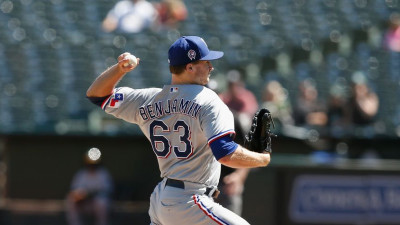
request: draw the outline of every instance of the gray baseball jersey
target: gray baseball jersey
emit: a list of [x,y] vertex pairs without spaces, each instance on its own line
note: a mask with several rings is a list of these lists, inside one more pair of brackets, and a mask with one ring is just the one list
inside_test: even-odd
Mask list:
[[166,177],[184,181],[204,184],[208,186],[217,186],[220,175],[220,164],[214,156],[208,144],[221,136],[234,133],[234,121],[232,113],[215,92],[201,85],[166,85],[162,88],[133,89],[125,87],[114,89],[113,94],[103,103],[102,107],[106,112],[131,123],[137,124],[151,143],[153,150],[157,157],[162,177]]

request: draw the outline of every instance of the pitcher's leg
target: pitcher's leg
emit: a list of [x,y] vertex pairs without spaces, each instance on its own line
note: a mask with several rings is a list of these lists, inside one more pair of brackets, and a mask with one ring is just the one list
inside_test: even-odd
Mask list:
[[[196,225],[213,225],[217,224],[224,225],[249,225],[249,223],[239,216],[231,211],[214,202],[212,199],[207,196],[203,195],[193,195],[192,197],[186,200],[186,202],[176,202],[176,204],[166,204],[165,205],[166,201],[164,201],[164,205],[160,207],[163,225],[189,224]],[[169,203],[173,203],[171,200]]]
[[238,215],[231,211],[225,208],[219,204],[213,201],[213,199],[206,197],[208,196],[200,195],[195,195],[193,196],[194,202],[204,215],[213,221],[215,222],[213,223],[203,223],[206,224],[212,224],[235,225],[249,225],[249,223],[244,219]]

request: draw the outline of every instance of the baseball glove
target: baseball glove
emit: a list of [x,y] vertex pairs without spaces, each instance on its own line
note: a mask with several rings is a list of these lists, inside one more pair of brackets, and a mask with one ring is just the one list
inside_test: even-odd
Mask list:
[[270,131],[271,125],[274,127],[274,124],[270,113],[268,109],[264,108],[255,113],[252,121],[252,125],[250,130],[246,136],[244,143],[244,147],[252,151],[263,153],[267,152],[270,153],[272,152],[271,143],[271,137],[275,137],[277,136]]

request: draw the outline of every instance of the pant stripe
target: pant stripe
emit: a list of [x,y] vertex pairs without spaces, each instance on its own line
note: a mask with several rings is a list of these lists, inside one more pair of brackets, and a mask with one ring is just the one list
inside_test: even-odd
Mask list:
[[214,214],[200,201],[199,196],[195,195],[193,195],[193,199],[196,205],[198,205],[201,210],[209,217],[218,224],[221,225],[229,225],[228,223],[224,221],[220,218]]

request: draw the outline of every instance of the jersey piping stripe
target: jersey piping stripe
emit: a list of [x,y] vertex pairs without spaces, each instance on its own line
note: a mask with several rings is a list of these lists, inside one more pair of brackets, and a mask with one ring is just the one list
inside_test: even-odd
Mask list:
[[235,131],[233,130],[227,130],[229,131],[225,131],[220,133],[216,135],[215,135],[208,140],[208,144],[210,144],[217,139],[224,136],[231,134],[235,134]]
[[218,224],[221,225],[229,225],[229,224],[214,214],[213,214],[211,210],[206,207],[200,200],[198,195],[193,195],[193,199],[196,205],[198,205],[201,210],[209,217]]
[[105,100],[104,101],[101,106],[101,107],[104,111],[107,105],[108,105],[111,100],[111,97],[114,95],[110,95],[110,97],[109,97]]

